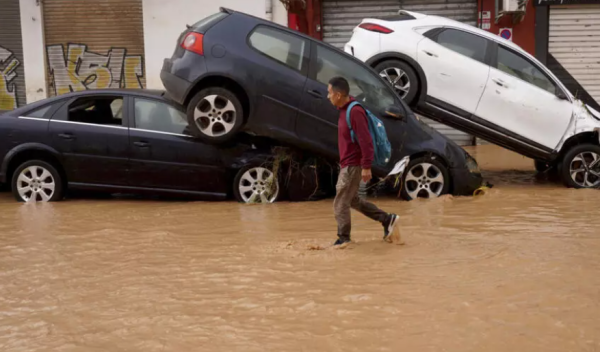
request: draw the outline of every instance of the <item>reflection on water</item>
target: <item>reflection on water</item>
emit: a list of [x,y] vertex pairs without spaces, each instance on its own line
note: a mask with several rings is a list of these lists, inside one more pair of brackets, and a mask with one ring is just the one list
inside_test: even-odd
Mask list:
[[488,146],[472,150],[494,187],[484,197],[446,197],[429,201],[402,202],[391,199],[374,199],[377,204],[402,215],[405,247],[382,243],[380,227],[354,213],[353,236],[356,242],[344,250],[309,250],[329,246],[336,237],[331,199],[318,202],[247,206],[230,202],[166,202],[127,199],[75,200],[50,204],[17,204],[6,192],[0,195],[0,351],[362,351],[595,351],[600,349],[599,265],[600,239],[597,190],[577,191],[535,176],[531,160]]

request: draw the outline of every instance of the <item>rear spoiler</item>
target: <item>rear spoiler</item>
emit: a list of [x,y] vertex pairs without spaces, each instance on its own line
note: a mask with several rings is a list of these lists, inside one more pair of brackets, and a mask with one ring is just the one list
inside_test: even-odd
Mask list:
[[228,8],[222,7],[221,8],[220,6],[219,11],[222,12],[229,14],[231,14],[235,11],[233,10]]
[[422,13],[415,12],[403,10],[402,9],[398,11],[398,15],[404,15],[411,16],[416,19],[421,19],[427,17],[427,15]]

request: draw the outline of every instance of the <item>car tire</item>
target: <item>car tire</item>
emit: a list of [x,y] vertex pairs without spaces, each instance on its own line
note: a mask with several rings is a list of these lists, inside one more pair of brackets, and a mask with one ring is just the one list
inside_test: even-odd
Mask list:
[[223,143],[232,140],[242,127],[244,120],[244,113],[242,104],[235,94],[227,89],[216,87],[201,90],[192,99],[188,105],[187,110],[187,118],[192,134],[205,142],[212,143]]
[[560,164],[560,174],[564,184],[568,187],[577,189],[584,188],[600,188],[600,177],[594,174],[600,175],[600,146],[592,144],[582,144],[572,147],[564,156]]
[[[413,103],[417,95],[420,84],[418,77],[413,68],[405,62],[398,60],[385,60],[374,67],[375,71],[379,74],[381,78],[387,81],[391,84],[398,96],[402,99],[409,105]],[[407,88],[406,90],[400,89],[397,87],[403,87]],[[400,81],[395,81],[399,78],[400,76]],[[402,82],[401,86],[398,82]]]
[[410,161],[402,177],[401,192],[402,199],[409,201],[418,198],[436,198],[449,192],[451,180],[449,172],[446,166],[442,163],[434,156],[425,156]]
[[273,179],[277,182],[274,183],[275,189],[273,193],[268,192],[268,181],[270,177],[274,176],[272,163],[266,163],[262,164],[256,163],[252,163],[241,168],[237,173],[234,179],[233,188],[233,192],[235,199],[239,202],[248,204],[257,203],[273,203],[282,199],[283,189],[280,174]]
[[49,202],[60,201],[63,197],[63,179],[61,175],[53,165],[45,161],[39,160],[30,160],[20,165],[13,174],[12,179],[12,192],[16,200],[20,202],[27,202],[30,198],[36,201]]

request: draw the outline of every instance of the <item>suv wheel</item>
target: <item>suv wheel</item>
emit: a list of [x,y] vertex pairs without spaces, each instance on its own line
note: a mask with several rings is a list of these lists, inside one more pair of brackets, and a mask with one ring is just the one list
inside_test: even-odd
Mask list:
[[236,95],[224,88],[208,88],[201,91],[194,96],[190,102],[187,109],[187,115],[188,121],[194,135],[206,142],[213,143],[221,143],[231,140],[240,129],[243,123],[244,114],[242,105]]
[[582,144],[574,147],[567,152],[564,157],[561,164],[561,174],[563,181],[567,187],[576,188],[596,188],[600,187],[600,146],[591,144]]
[[276,202],[280,197],[281,191],[279,177],[275,177],[272,169],[263,165],[248,165],[239,170],[234,181],[234,196],[239,202],[246,203],[271,203]]
[[15,171],[12,178],[12,192],[17,201],[24,202],[38,202],[36,201],[48,202],[61,200],[63,196],[63,181],[61,176],[54,166],[44,161],[38,160],[31,160],[20,165]]
[[397,60],[386,60],[377,65],[374,69],[382,78],[390,83],[399,97],[404,100],[407,104],[411,104],[414,100],[417,94],[419,87],[419,83],[418,78],[414,70],[407,63]]
[[418,198],[436,198],[449,192],[450,184],[450,179],[448,170],[443,164],[434,157],[427,156],[412,160],[409,164],[403,177],[402,189],[401,194],[402,198],[406,200],[412,200]]

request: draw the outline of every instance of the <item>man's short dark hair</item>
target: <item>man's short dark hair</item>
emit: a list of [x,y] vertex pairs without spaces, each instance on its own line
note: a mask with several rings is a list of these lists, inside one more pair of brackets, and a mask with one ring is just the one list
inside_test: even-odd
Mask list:
[[348,96],[350,90],[348,81],[344,78],[339,76],[331,78],[329,82],[329,83],[334,91],[342,93],[344,96]]

